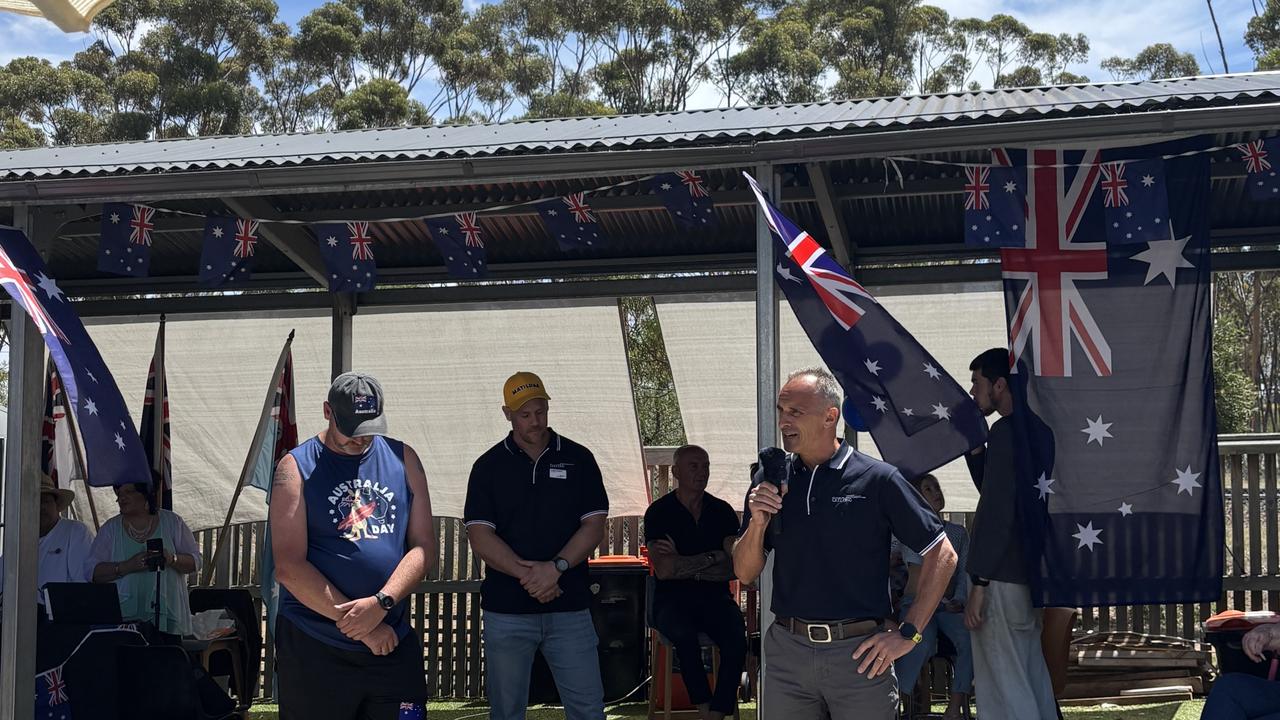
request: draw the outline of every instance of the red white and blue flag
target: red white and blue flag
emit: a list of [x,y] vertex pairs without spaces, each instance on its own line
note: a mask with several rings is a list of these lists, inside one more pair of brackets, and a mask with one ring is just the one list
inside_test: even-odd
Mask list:
[[651,182],[652,191],[664,204],[677,228],[685,230],[709,230],[717,227],[717,219],[714,201],[703,176],[694,170],[683,170],[672,173],[662,173],[655,176]]
[[1234,145],[1245,165],[1247,175],[1246,180],[1252,200],[1280,200],[1280,145],[1280,136],[1265,137]]
[[753,178],[746,176],[771,229],[780,242],[775,244],[776,278],[801,326],[846,393],[844,417],[856,430],[869,431],[885,460],[898,467],[905,477],[917,477],[958,457],[986,441],[986,428],[982,415],[969,396],[944,369],[861,285],[854,281],[811,235],[801,230],[769,203]]
[[121,203],[108,203],[103,205],[101,219],[98,264],[99,271],[125,276],[144,277],[149,273],[150,256],[156,224],[156,210],[146,206]]
[[256,220],[231,217],[208,217],[205,225],[199,272],[199,283],[211,287],[219,287],[248,280],[252,274],[252,267],[260,237],[259,224]]
[[[165,369],[165,318],[161,316],[154,353],[149,367],[140,424],[140,435],[151,471],[163,479],[163,487],[152,489],[159,494],[157,498],[161,508],[173,510],[170,412]],[[157,405],[161,408],[160,413],[162,420],[157,422]]]
[[[1178,603],[1217,599],[1221,588],[1223,532],[1210,349],[1208,156],[1201,152],[1209,143],[1200,138],[1155,146],[1074,150],[1056,148],[998,151],[996,157],[1027,174],[1025,246],[1002,248],[1001,259],[1010,336],[1018,499],[1034,600],[1042,606],[1081,606]],[[1133,211],[1130,228],[1157,222],[1161,232],[1131,238],[1116,212]]]
[[0,283],[17,304],[21,306],[41,334],[58,370],[68,405],[73,411],[85,452],[86,472],[91,485],[107,486],[148,480],[146,456],[117,385],[71,304],[24,233],[14,228],[0,227]]
[[375,287],[377,279],[377,269],[374,253],[375,238],[368,222],[350,222],[346,223],[330,223],[313,225],[312,230],[316,237],[325,263],[331,292],[367,292]]

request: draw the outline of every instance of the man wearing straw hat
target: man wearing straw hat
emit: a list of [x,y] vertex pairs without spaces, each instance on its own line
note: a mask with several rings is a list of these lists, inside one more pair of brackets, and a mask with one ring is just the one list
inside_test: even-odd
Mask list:
[[[82,522],[59,517],[70,505],[74,498],[74,492],[64,488],[58,488],[51,477],[42,474],[40,495],[37,587],[42,588],[49,582],[87,582],[85,567],[93,540],[93,534]],[[0,556],[0,576],[3,576],[4,558]]]

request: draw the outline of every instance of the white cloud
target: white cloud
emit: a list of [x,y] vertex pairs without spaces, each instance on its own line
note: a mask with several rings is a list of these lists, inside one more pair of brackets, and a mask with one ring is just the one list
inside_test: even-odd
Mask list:
[[0,63],[6,64],[17,57],[34,56],[45,58],[55,65],[64,60],[70,60],[74,54],[88,46],[92,41],[92,36],[86,33],[65,33],[47,19],[6,13],[0,15],[0,36],[6,39],[0,50]]

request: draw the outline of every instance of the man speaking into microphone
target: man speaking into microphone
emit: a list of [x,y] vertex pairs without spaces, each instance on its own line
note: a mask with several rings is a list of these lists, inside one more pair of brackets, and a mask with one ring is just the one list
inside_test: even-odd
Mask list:
[[[762,716],[770,720],[891,720],[896,714],[899,697],[892,664],[922,640],[918,629],[926,626],[943,595],[956,564],[956,555],[928,504],[894,467],[865,455],[836,438],[842,395],[835,378],[824,368],[808,368],[791,373],[777,396],[778,424],[787,456],[781,468],[766,450],[753,480],[733,557],[735,574],[742,582],[754,582],[763,571],[767,551],[775,552],[771,606],[776,621],[765,633],[766,674],[761,701]],[[900,627],[890,621],[889,552],[892,535],[924,557],[917,601]],[[768,528],[780,519],[784,528]]]

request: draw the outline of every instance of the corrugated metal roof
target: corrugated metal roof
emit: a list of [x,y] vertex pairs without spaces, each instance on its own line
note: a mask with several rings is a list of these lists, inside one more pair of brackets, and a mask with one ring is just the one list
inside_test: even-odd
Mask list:
[[994,90],[976,92],[619,116],[575,118],[473,125],[383,129],[303,134],[214,137],[19,150],[0,153],[0,180],[296,165],[300,164],[477,157],[741,143],[802,136],[829,135],[884,128],[1249,104],[1280,101],[1280,71],[1167,80]]

